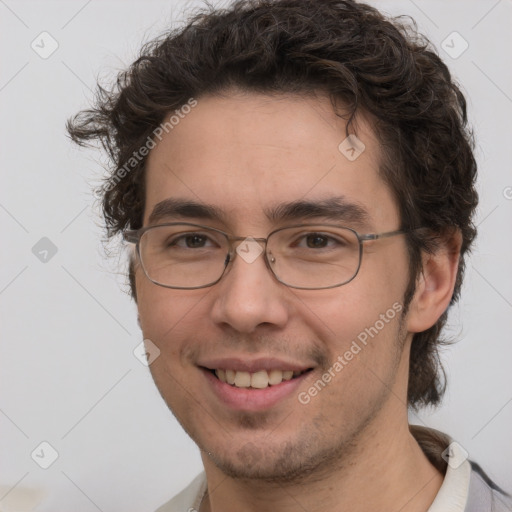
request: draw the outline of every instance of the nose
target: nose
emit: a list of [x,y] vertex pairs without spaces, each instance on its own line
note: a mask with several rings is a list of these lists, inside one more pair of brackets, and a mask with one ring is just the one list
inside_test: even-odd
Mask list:
[[215,285],[215,297],[212,309],[212,319],[217,325],[228,326],[238,332],[249,334],[264,326],[282,328],[287,323],[289,315],[289,307],[286,286],[277,281],[270,270],[266,266],[263,253],[259,254],[256,258],[244,256],[244,248],[242,243],[234,258],[220,282]]

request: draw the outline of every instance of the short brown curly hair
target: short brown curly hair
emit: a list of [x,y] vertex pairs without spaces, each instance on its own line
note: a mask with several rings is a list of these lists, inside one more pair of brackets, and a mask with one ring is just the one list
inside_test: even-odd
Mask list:
[[[236,89],[261,93],[308,94],[318,92],[327,93],[335,106],[341,100],[347,111],[347,133],[357,111],[370,113],[384,153],[379,172],[393,193],[400,211],[402,229],[427,228],[407,234],[410,279],[405,298],[406,306],[412,297],[416,279],[422,268],[421,253],[434,251],[440,238],[455,228],[461,231],[462,241],[458,273],[451,304],[458,300],[464,269],[464,259],[477,233],[472,220],[478,197],[475,189],[476,169],[471,132],[467,126],[466,101],[446,66],[425,38],[417,34],[414,24],[401,18],[389,19],[371,6],[351,0],[238,0],[225,9],[205,8],[194,15],[184,27],[175,29],[144,46],[139,57],[129,68],[118,75],[116,84],[110,89],[99,87],[94,107],[81,112],[68,122],[68,131],[74,141],[83,146],[95,139],[101,143],[112,163],[109,174],[100,191],[108,238],[126,229],[136,229],[142,226],[145,197],[144,179],[146,158],[139,158],[121,180],[119,172],[141,147],[154,138],[154,131],[170,113],[182,107],[189,99]],[[408,394],[409,405],[415,408],[439,403],[447,383],[439,358],[441,331],[447,317],[446,311],[430,329],[414,335],[411,349]],[[132,296],[137,299],[131,264],[130,277]]]

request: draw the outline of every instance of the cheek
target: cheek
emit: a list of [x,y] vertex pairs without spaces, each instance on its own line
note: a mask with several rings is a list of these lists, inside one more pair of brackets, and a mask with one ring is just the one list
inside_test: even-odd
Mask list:
[[362,280],[359,275],[353,281],[342,287],[331,290],[324,290],[322,296],[300,296],[301,308],[298,314],[302,322],[306,323],[319,339],[330,340],[327,344],[336,350],[337,354],[346,348],[347,343],[358,338],[364,342],[365,336],[369,328],[376,325],[379,331],[383,330],[383,321],[386,328],[398,318],[402,305],[404,285],[389,281],[386,285],[374,282],[370,279]]
[[171,356],[170,361],[174,361],[178,357],[180,348],[180,340],[188,338],[194,330],[193,325],[199,321],[201,304],[204,297],[204,290],[192,290],[184,291],[168,289],[151,283],[145,276],[138,273],[136,278],[138,301],[138,313],[143,336],[155,343],[163,354]]
[[345,375],[337,381],[348,379],[352,383],[367,377],[369,367],[378,374],[386,373],[387,369],[396,363],[400,346],[398,342],[399,322],[403,308],[403,295],[407,282],[407,275],[402,272],[394,272],[392,268],[401,269],[401,261],[390,267],[392,263],[382,260],[368,261],[367,267],[362,266],[360,272],[353,281],[341,287],[323,291],[314,295],[300,297],[303,305],[298,315],[303,323],[307,323],[310,329],[323,344],[322,348],[328,355],[331,365],[340,360],[343,367],[335,375]]
[[[199,326],[199,322],[204,318],[204,311],[201,311],[204,295],[199,295],[198,291],[182,291],[163,288],[150,282],[143,276],[137,283],[139,295],[138,308],[140,323],[144,339],[148,339],[158,347],[159,355],[152,363],[149,368],[156,385],[165,401],[172,410],[179,410],[183,416],[183,409],[186,405],[187,398],[197,387],[197,383],[190,379],[196,374],[190,371],[190,358],[186,356],[196,346],[197,340],[193,335],[199,331],[204,332]],[[188,389],[188,393],[183,393],[184,389]]]
[[367,416],[372,414],[380,408],[394,385],[396,373],[400,360],[400,344],[397,340],[399,335],[400,303],[390,303],[386,300],[376,303],[366,291],[355,286],[346,285],[347,289],[338,291],[338,296],[325,297],[325,302],[318,299],[317,303],[308,303],[309,316],[303,315],[310,323],[310,328],[321,341],[322,347],[329,359],[327,365],[316,375],[315,379],[307,382],[301,390],[300,402],[310,401],[308,413],[323,423],[332,425],[330,430],[351,432]]

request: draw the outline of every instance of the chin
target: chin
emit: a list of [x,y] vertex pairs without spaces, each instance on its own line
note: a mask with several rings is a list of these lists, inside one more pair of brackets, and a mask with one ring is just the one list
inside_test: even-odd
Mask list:
[[300,483],[304,481],[322,480],[324,473],[332,471],[333,465],[339,465],[342,459],[340,451],[348,451],[339,446],[336,451],[331,445],[323,447],[317,432],[310,434],[302,439],[300,435],[294,441],[289,440],[285,442],[281,439],[276,439],[274,443],[268,441],[272,434],[261,436],[260,440],[249,441],[241,444],[238,448],[233,446],[233,441],[227,446],[211,451],[204,450],[205,456],[209,458],[214,465],[227,476],[234,479],[255,482],[282,484],[287,483]]

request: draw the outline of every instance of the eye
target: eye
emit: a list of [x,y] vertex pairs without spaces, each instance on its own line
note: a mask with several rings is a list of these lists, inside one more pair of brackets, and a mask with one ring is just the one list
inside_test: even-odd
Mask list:
[[308,248],[323,248],[327,246],[329,242],[329,237],[326,236],[321,234],[313,233],[314,234],[310,234],[305,237],[306,244]]
[[175,247],[187,249],[196,249],[200,248],[211,247],[215,245],[211,239],[207,235],[200,233],[187,233],[176,236],[168,240],[167,247]]
[[348,244],[342,237],[338,236],[334,237],[329,235],[325,233],[308,233],[299,237],[293,245],[299,248],[315,249],[336,248],[343,247]]

